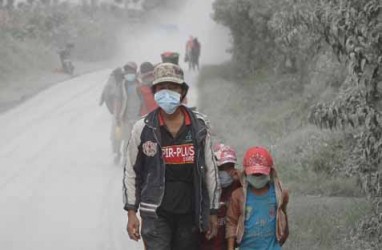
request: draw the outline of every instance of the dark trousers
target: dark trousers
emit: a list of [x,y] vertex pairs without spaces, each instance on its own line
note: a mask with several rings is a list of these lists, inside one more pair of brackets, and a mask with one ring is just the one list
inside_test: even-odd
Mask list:
[[142,236],[146,249],[147,250],[199,250],[198,228],[195,226],[193,214],[175,214],[162,211],[157,214],[159,215],[157,219],[151,218],[142,218]]

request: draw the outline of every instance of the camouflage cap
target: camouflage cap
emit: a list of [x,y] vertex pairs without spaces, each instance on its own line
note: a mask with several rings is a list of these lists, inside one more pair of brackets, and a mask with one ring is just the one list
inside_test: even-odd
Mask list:
[[152,84],[154,85],[165,82],[170,82],[180,84],[186,83],[184,81],[184,75],[183,71],[178,65],[171,63],[162,63],[158,65],[157,65],[154,70],[154,80]]

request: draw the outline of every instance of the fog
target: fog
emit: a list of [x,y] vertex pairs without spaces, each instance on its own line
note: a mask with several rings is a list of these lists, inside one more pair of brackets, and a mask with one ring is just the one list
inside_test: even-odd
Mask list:
[[180,64],[184,67],[187,65],[183,64],[185,44],[190,35],[198,38],[202,45],[201,64],[213,64],[220,63],[229,59],[229,55],[226,51],[229,46],[229,37],[226,29],[213,21],[211,17],[212,13],[212,0],[189,0],[180,11],[168,10],[161,9],[153,13],[151,17],[143,24],[138,24],[132,28],[127,28],[121,35],[121,46],[122,48],[121,55],[116,58],[121,61],[125,60],[134,60],[140,62],[144,60],[155,62],[160,61],[160,53],[167,51],[175,51],[181,53]]
[[[8,111],[0,115],[0,249],[8,250],[95,249],[143,249],[141,243],[137,244],[129,240],[125,229],[127,221],[122,202],[122,166],[114,166],[109,137],[111,118],[105,107],[98,107],[98,101],[105,81],[116,64],[110,64],[103,70],[75,77],[70,80],[59,83]],[[180,52],[182,62],[185,43],[190,34],[198,37],[202,45],[201,64],[219,63],[229,59],[229,55],[225,52],[229,43],[229,37],[226,30],[215,24],[210,18],[212,0],[193,0],[188,2],[182,10],[177,12],[170,11],[153,13],[153,19],[143,24],[135,24],[133,28],[127,27],[120,37],[121,50],[115,61],[121,66],[132,59],[138,63],[145,61],[159,62],[161,52],[168,50]],[[190,98],[191,105],[197,105],[197,94],[195,85],[197,74],[186,70],[186,78],[193,88]]]

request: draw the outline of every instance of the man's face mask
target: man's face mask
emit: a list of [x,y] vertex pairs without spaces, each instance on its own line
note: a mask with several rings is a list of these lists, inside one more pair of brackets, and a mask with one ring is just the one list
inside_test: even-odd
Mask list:
[[227,171],[221,170],[219,172],[219,176],[221,187],[224,188],[230,186],[233,182],[234,181],[231,175],[228,174]]
[[181,104],[180,100],[181,96],[182,95],[177,92],[171,90],[165,89],[158,91],[154,96],[156,103],[157,101],[158,106],[162,108],[167,114],[173,114],[180,105]]
[[125,79],[129,82],[134,82],[136,79],[136,74],[132,73],[128,73],[125,75]]
[[258,176],[252,175],[248,175],[247,177],[246,175],[247,182],[253,187],[257,189],[259,189],[265,187],[270,181],[270,176],[268,175],[262,175]]

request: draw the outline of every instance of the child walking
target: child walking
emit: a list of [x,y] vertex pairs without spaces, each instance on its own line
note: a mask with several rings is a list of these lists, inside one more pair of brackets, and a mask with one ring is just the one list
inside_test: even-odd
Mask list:
[[231,200],[229,204],[227,214],[226,237],[228,241],[228,250],[234,250],[237,243],[240,250],[279,250],[287,238],[289,233],[286,209],[289,197],[287,190],[284,190],[274,167],[272,158],[270,154],[265,148],[259,147],[253,147],[248,149],[244,157],[243,164],[243,171],[241,175],[242,188],[237,189],[233,192]]
[[239,173],[235,168],[236,160],[237,162],[236,152],[233,148],[229,146],[224,144],[218,143],[213,148],[215,160],[218,167],[219,173],[219,177],[222,191],[220,198],[220,205],[217,213],[218,219],[218,231],[217,236],[211,239],[207,239],[204,234],[201,234],[201,245],[200,250],[227,250],[227,244],[225,231],[226,223],[226,216],[228,204],[234,190],[241,187],[239,179]]

